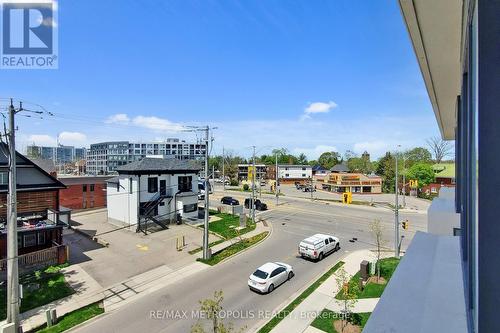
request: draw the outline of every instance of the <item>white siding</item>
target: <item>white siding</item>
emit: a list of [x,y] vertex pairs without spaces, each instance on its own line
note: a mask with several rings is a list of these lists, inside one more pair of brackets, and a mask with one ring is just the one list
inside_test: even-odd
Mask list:
[[310,166],[294,166],[280,165],[279,168],[279,178],[284,179],[307,179],[312,177],[312,167]]

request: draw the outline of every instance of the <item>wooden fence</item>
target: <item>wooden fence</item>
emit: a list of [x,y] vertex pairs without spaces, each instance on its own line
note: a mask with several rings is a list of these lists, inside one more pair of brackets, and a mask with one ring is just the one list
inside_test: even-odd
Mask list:
[[[19,272],[24,273],[52,265],[62,264],[68,260],[68,249],[66,245],[58,245],[50,248],[25,254],[18,257]],[[0,259],[0,272],[6,272],[7,266],[7,259]]]

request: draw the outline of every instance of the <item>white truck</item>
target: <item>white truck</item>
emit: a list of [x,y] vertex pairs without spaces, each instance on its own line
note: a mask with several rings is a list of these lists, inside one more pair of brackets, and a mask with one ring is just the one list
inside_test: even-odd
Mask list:
[[303,258],[308,258],[316,260],[321,260],[328,254],[332,252],[340,250],[340,243],[338,238],[330,235],[322,234],[316,234],[301,241],[298,247],[298,251],[299,255]]

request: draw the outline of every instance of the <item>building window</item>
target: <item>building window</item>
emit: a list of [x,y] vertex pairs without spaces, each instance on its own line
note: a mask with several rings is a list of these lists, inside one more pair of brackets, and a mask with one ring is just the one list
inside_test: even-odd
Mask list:
[[149,193],[153,193],[158,192],[158,178],[156,177],[149,177],[148,180],[148,191]]
[[286,172],[285,177],[289,177],[289,174],[287,173]]
[[7,185],[8,183],[8,172],[4,171],[6,172],[0,172],[0,185]]
[[178,190],[184,192],[193,190],[192,189],[192,176],[179,176],[178,179]]
[[83,192],[87,192],[87,185],[85,184],[83,184],[82,187]]
[[38,232],[38,245],[45,245],[46,240],[45,239],[45,234],[44,232],[40,232],[39,234]]
[[193,203],[195,204],[188,204],[183,206],[183,211],[184,213],[188,213],[192,212],[197,211],[197,203]]
[[95,185],[94,184],[90,184],[90,191],[93,192],[94,192]]
[[31,234],[27,234],[23,236],[23,247],[28,247],[35,246],[37,245],[37,241],[36,234],[32,233]]
[[302,177],[306,177],[306,174],[302,174]]

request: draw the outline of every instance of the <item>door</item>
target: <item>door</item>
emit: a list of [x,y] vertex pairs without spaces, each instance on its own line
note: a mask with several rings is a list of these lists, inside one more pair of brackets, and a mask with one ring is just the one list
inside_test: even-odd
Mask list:
[[166,181],[167,180],[164,179],[160,180],[160,195],[166,195]]

